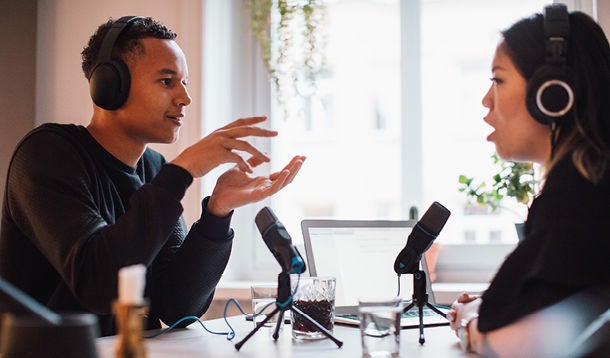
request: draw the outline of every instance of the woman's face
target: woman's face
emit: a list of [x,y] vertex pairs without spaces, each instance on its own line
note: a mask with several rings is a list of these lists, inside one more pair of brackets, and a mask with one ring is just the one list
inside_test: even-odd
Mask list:
[[526,93],[527,83],[524,77],[520,74],[510,58],[506,53],[501,43],[496,49],[492,64],[492,83],[488,91],[482,100],[483,106],[490,109],[484,119],[494,130],[486,139],[495,144],[498,155],[506,160],[521,161],[532,161],[544,164],[550,157],[550,128],[538,122],[531,116],[526,107]]

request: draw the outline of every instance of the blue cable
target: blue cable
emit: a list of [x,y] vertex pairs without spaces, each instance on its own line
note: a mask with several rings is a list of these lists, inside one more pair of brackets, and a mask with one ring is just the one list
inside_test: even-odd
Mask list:
[[234,330],[231,327],[231,331],[227,332],[215,332],[208,329],[204,324],[199,317],[194,316],[190,315],[191,316],[186,316],[180,319],[170,326],[152,335],[143,337],[146,339],[150,339],[155,338],[170,331],[175,328],[179,324],[183,322],[183,321],[191,319],[198,322],[206,331],[212,334],[219,335],[226,335],[228,340],[232,340],[234,338],[235,334]]
[[233,302],[237,307],[239,311],[243,314],[248,318],[252,318],[253,319],[258,316],[264,314],[261,312],[263,312],[270,306],[274,304],[276,304],[276,302],[271,302],[267,304],[263,307],[257,312],[255,312],[251,315],[247,314],[243,309],[237,300],[233,298],[230,298],[226,303],[223,315],[225,322],[233,334],[231,338],[227,337],[228,340],[232,340],[235,336],[235,332],[233,328],[230,324],[227,319],[227,312],[229,304]]
[[228,321],[227,316],[227,311],[230,304],[234,303],[240,312],[248,318],[254,318],[262,314],[271,305],[275,304],[283,308],[291,304],[292,302],[293,296],[298,288],[300,280],[300,275],[299,273],[297,283],[289,298],[284,302],[279,302],[277,301],[269,303],[259,310],[259,312],[255,312],[252,314],[247,314],[236,299],[230,298],[227,302],[224,309],[223,316],[225,322],[229,328],[229,332],[215,332],[208,329],[201,320],[200,318],[192,315],[186,316],[181,318],[170,326],[154,334],[143,337],[146,339],[150,339],[155,338],[172,330],[181,323],[190,319],[198,322],[204,329],[206,331],[212,334],[219,335],[226,335],[228,340],[233,340],[236,335],[235,331]]
[[231,298],[226,303],[223,315],[224,319],[226,323],[229,328],[229,332],[215,332],[208,329],[201,320],[201,319],[195,316],[191,315],[181,318],[170,326],[152,335],[144,337],[146,339],[150,339],[155,338],[172,330],[178,325],[186,320],[191,319],[198,322],[206,331],[212,334],[219,335],[226,335],[228,340],[234,339],[235,335],[235,331],[232,326],[228,323],[227,318],[227,310],[230,303],[233,302],[237,305],[238,308],[241,313],[247,316],[255,317],[265,310],[269,306],[275,302],[272,302],[262,308],[260,312],[255,314],[251,315],[246,314],[240,304],[233,298]]

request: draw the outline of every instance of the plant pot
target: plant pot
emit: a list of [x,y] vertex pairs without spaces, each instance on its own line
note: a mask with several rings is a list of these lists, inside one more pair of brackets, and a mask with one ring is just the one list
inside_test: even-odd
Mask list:
[[525,236],[525,223],[523,222],[519,223],[515,223],[515,228],[517,233],[518,239],[519,242],[523,241],[523,240]]

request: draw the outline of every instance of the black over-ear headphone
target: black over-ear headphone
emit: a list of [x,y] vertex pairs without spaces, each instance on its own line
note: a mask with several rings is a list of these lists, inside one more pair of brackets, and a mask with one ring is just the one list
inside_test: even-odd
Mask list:
[[108,31],[103,40],[98,53],[97,61],[90,74],[89,81],[90,94],[93,101],[99,107],[109,110],[113,110],[117,109],[123,105],[127,99],[130,87],[130,74],[127,66],[123,60],[119,58],[112,58],[112,50],[121,32],[126,28],[134,21],[142,17],[136,16],[124,16],[117,20]]
[[574,102],[574,94],[571,84],[571,76],[567,61],[568,40],[570,32],[568,11],[564,4],[553,4],[545,7],[544,12],[544,32],[546,39],[546,63],[536,71],[528,82],[526,103],[528,110],[535,119],[543,124],[559,123],[568,113],[572,109]]

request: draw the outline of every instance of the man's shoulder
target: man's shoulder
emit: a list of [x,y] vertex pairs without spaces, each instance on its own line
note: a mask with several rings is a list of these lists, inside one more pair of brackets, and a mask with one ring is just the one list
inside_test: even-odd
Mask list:
[[13,155],[30,160],[36,157],[46,158],[64,155],[67,153],[78,153],[84,151],[83,145],[86,130],[84,127],[72,124],[45,123],[31,130],[23,137],[15,147]]
[[36,140],[40,140],[44,139],[48,139],[60,137],[67,139],[74,139],[79,140],[84,134],[85,130],[83,126],[72,124],[49,123],[45,123],[33,129],[28,133],[24,137],[22,141]]

